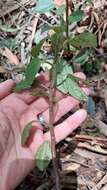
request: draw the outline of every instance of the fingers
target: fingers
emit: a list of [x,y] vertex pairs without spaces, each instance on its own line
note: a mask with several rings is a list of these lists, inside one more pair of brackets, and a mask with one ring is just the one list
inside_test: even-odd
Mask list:
[[65,0],[54,0],[54,1],[57,6],[61,6],[61,5],[65,4]]
[[[47,108],[48,110],[49,104],[49,99],[47,98],[42,97],[40,98],[39,98],[30,105],[30,109],[37,110],[40,112],[42,112],[46,110]],[[64,96],[61,92],[57,91],[55,93],[55,97],[59,98],[58,99],[58,101],[62,99]]]
[[86,80],[86,75],[85,74],[81,72],[76,72],[78,73],[74,73],[74,76],[78,77],[84,80]]
[[[62,140],[72,133],[73,131],[74,130],[80,126],[85,119],[86,119],[87,115],[86,111],[84,109],[80,109],[68,118],[62,123],[56,126],[54,129],[56,141],[56,143],[60,142]],[[50,132],[48,132],[44,134],[44,136],[45,140],[49,140],[51,139],[50,134]]]
[[[48,101],[44,98],[40,98],[38,99],[34,102],[31,105],[28,111],[23,114],[21,118],[21,126],[26,126],[24,125],[33,120],[36,120],[37,114],[38,114],[42,112],[44,118],[47,123],[49,122],[49,108],[48,110],[49,105]],[[56,109],[55,112],[55,122],[59,120],[62,116],[74,108],[79,104],[79,101],[74,98],[70,96],[64,98],[60,97],[63,95],[61,93],[57,91],[57,97],[59,97],[60,101],[57,102],[57,105],[55,109]],[[86,88],[82,88],[83,91],[88,95],[89,95],[89,90]],[[84,75],[83,77],[85,78]]]
[[[56,108],[54,109],[55,111],[54,113],[56,114],[53,116],[56,123],[63,115],[64,115],[68,112],[72,110],[74,108],[79,104],[79,101],[71,96],[67,96],[67,97],[60,100],[57,104]],[[48,109],[42,113],[43,117],[44,117],[46,122],[48,123],[49,121],[49,109]],[[88,95],[89,95],[89,89],[87,88],[82,88],[83,91]]]
[[[46,122],[49,123],[49,116],[48,101],[47,103],[43,97],[42,99],[38,99],[38,105],[36,105],[36,101],[34,105],[33,103],[33,107],[30,107],[30,109],[22,115],[20,122],[22,127],[22,130],[24,126],[28,123],[33,120],[37,120],[37,114],[41,113],[42,111],[42,114]],[[57,104],[55,112],[55,116],[54,120],[55,122],[59,120],[62,116],[74,108],[79,104],[79,101],[74,98],[70,96],[67,97],[62,99],[57,103]],[[88,89],[83,89],[87,94],[88,94]],[[45,107],[45,112],[44,110]]]
[[[37,97],[31,95],[31,92],[34,90],[32,89],[30,90],[26,90],[22,92],[19,94],[15,94],[15,95],[24,101],[26,102],[24,103],[30,104],[34,102],[37,98]],[[44,73],[42,72],[40,76],[39,75],[38,80],[42,82],[42,85],[43,83],[46,87],[49,83],[49,77],[48,73]],[[43,101],[43,98],[39,98],[34,104],[33,106],[32,104],[32,108],[34,106],[35,108],[35,103],[37,107],[39,106],[40,108],[40,103],[41,101],[43,106],[43,102],[45,106],[46,105],[46,108],[44,105],[44,109],[47,108],[48,104],[48,103],[46,104],[46,101]],[[74,74],[74,75],[83,79],[84,81],[86,78],[86,77],[83,73],[79,72],[77,73]],[[56,96],[57,96],[61,99],[63,96],[61,92],[56,91]],[[36,88],[35,86],[35,90],[36,92]]]
[[[54,111],[55,115],[53,116],[55,121],[55,122],[59,120],[62,116],[71,110],[78,105],[79,101],[70,96],[69,96],[65,98],[64,98],[58,102],[54,110],[56,111]],[[49,109],[48,109],[42,114],[45,119],[45,120],[48,124],[49,120]]]
[[[21,121],[21,126],[26,126],[24,125],[33,120],[36,120],[37,114],[42,112],[42,113],[44,117],[46,122],[48,123],[49,121],[49,109],[48,111],[49,104],[48,100],[47,100],[44,98],[39,98],[30,105],[29,110],[22,115],[21,119],[20,123]],[[57,98],[58,96],[60,100],[57,104],[58,104],[56,108],[55,117],[55,122],[61,118],[62,116],[75,107],[79,104],[79,101],[74,98],[70,96],[69,96],[65,98],[64,97],[58,90],[56,93]],[[84,79],[86,78],[84,74],[82,73],[76,73],[76,76],[80,77]],[[89,94],[89,90],[87,88],[83,88],[83,89],[87,94],[87,95]]]
[[[31,109],[37,109],[41,112],[47,109],[49,105],[48,99],[47,101],[45,98],[40,98],[38,99],[34,102],[31,104]],[[63,97],[64,99],[64,94],[63,94],[57,90],[55,94],[56,98],[57,96],[60,101]],[[74,74],[74,75],[81,78],[81,79],[85,80],[86,78],[86,77],[83,73],[79,72],[77,73]],[[87,91],[87,95],[89,95],[89,90],[87,89],[84,90]],[[47,77],[47,81],[49,81],[48,76],[45,77]]]
[[[14,93],[15,95],[16,96],[25,102],[25,103],[30,104],[38,98],[36,96],[32,96],[31,94],[34,89],[36,92],[37,86],[35,88],[35,85],[32,89],[21,91],[23,92],[18,93]],[[45,75],[42,71],[40,75],[40,76],[37,77],[38,81],[41,81],[42,84],[46,86],[49,82],[49,79],[46,72]]]
[[[48,110],[49,105],[44,98],[41,98],[39,99],[33,103],[29,110],[22,115],[21,119],[20,123],[21,121],[21,126],[25,126],[28,123],[33,120],[36,120],[37,118],[37,114],[41,113],[42,111],[42,114],[46,122],[49,123],[49,108]],[[74,98],[70,96],[67,96],[67,97],[60,100],[57,104],[55,112],[55,119],[54,117],[55,122],[59,120],[62,116],[74,108],[79,104],[79,101]],[[88,89],[83,89],[87,94],[88,94]]]
[[6,108],[5,109],[9,107],[9,109],[10,107],[12,111],[13,110],[15,114],[16,114],[19,119],[20,117],[23,113],[24,111],[28,109],[28,106],[25,102],[18,98],[12,93],[13,94],[11,94],[0,101],[0,108],[2,111],[2,108]]
[[10,79],[8,80],[7,80],[4,82],[0,83],[0,99],[4,98],[5,97],[10,94],[12,90],[15,85],[14,81]]

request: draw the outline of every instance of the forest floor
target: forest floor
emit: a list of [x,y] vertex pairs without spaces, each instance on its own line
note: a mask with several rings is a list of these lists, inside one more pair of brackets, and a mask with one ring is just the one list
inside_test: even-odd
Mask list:
[[[76,25],[73,29],[75,33],[80,33],[88,29],[89,30],[97,35],[98,45],[96,49],[96,53],[97,57],[100,61],[100,66],[96,72],[95,68],[87,70],[86,69],[75,64],[75,71],[82,71],[86,73],[87,79],[91,81],[90,88],[92,93],[88,107],[89,114],[86,121],[70,136],[68,137],[58,145],[60,152],[61,177],[62,189],[81,190],[107,190],[107,2],[103,0],[93,0],[93,3],[83,5],[83,1],[75,1],[79,6],[83,6],[83,9],[87,12],[87,16],[85,17],[83,21]],[[39,16],[34,14],[34,9],[36,6],[35,0],[1,0],[0,3],[0,82],[1,82],[9,78],[20,80],[23,77],[20,73],[21,68],[30,60],[30,55],[29,53],[34,45],[35,45],[38,39],[42,37],[41,35],[46,35],[41,33],[41,27],[44,25],[52,25],[58,23],[58,18],[53,12],[44,14]],[[50,166],[46,172],[42,173],[34,169],[26,178],[15,190],[49,190],[53,189],[51,181],[51,175],[52,167]],[[49,51],[50,47],[50,43],[46,42],[44,45],[44,50]],[[95,63],[91,60],[88,65],[98,64],[97,62]]]

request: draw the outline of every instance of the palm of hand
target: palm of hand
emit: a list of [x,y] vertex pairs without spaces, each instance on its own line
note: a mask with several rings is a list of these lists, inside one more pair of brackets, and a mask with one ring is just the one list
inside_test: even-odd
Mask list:
[[[48,123],[48,103],[44,98],[40,98],[36,100],[35,99],[35,98],[30,95],[29,91],[27,91],[20,94],[17,94],[13,93],[7,96],[3,99],[1,100],[0,105],[0,113],[3,123],[1,121],[1,126],[3,126],[4,121],[9,127],[7,128],[9,129],[4,129],[5,134],[7,130],[8,135],[8,144],[6,144],[6,140],[1,139],[4,141],[4,149],[5,151],[2,157],[2,159],[1,163],[5,165],[4,168],[4,172],[0,175],[3,175],[5,179],[6,178],[8,186],[8,189],[13,189],[33,167],[34,165],[34,156],[38,148],[45,140],[50,139],[50,133],[48,132],[44,134],[43,135],[43,131],[40,128],[39,124],[35,122],[34,126],[35,126],[36,130],[34,134],[33,140],[30,145],[29,148],[23,148],[21,145],[21,134],[23,129],[27,123],[33,120],[36,120],[37,114],[42,112],[43,116]],[[79,110],[61,124],[57,126],[56,126],[55,130],[56,142],[58,142],[64,138],[68,135],[76,128],[80,125],[82,121],[86,118],[86,114],[85,110]],[[61,99],[58,103],[58,108],[57,113],[55,118],[56,122],[60,117],[73,108],[78,104],[78,101],[71,97],[62,98],[62,97],[61,93],[57,92],[57,96]],[[63,111],[62,108],[62,104],[63,106]],[[72,122],[72,127],[71,125]],[[62,128],[63,125],[63,130]]]

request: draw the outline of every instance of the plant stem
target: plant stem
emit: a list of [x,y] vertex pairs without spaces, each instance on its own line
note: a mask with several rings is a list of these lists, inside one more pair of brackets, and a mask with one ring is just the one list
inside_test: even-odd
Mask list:
[[53,167],[55,176],[56,190],[60,190],[59,174],[58,173],[57,159],[56,148],[56,143],[54,129],[54,124],[53,126],[54,122],[54,99],[55,83],[55,75],[54,75],[56,71],[55,68],[56,65],[54,65],[50,71],[50,81],[49,96],[49,123],[51,138],[51,143],[52,157]]
[[[69,23],[68,19],[69,13],[69,0],[66,0],[66,37],[68,40],[69,36]],[[69,52],[70,49],[69,44],[69,40],[67,43],[67,49]]]

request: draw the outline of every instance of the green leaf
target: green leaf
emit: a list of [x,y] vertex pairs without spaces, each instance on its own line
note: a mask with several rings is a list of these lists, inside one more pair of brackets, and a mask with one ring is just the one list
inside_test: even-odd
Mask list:
[[25,73],[25,80],[23,80],[18,84],[16,86],[14,90],[16,92],[29,88],[30,88],[33,83],[35,79],[35,76],[38,72],[40,68],[40,60],[37,58],[32,58],[32,59],[31,63],[27,66]]
[[26,80],[23,80],[19,83],[18,83],[14,89],[14,92],[21,92],[19,91],[23,90],[27,89],[31,87],[31,83],[30,85]]
[[41,40],[34,48],[33,46],[31,53],[33,57],[35,57],[39,56],[40,51],[42,46],[44,42],[44,40]]
[[30,131],[33,126],[32,127],[32,122],[30,122],[30,123],[26,125],[23,131],[21,138],[21,145],[24,146],[27,142],[28,139],[30,135]]
[[59,16],[63,15],[66,9],[66,5],[62,5],[55,10],[57,11],[55,11],[58,16]]
[[89,58],[89,54],[88,50],[86,51],[85,51],[81,53],[81,52],[77,55],[76,56],[74,59],[74,61],[80,64],[80,65],[84,65],[87,61],[88,63]]
[[64,40],[61,27],[56,28],[58,27],[53,28],[58,31],[56,33],[52,35],[51,40],[52,45],[53,49],[53,50],[55,57],[59,54],[57,53],[60,52],[60,51],[63,46]]
[[[71,76],[69,73],[64,80],[62,80],[62,83],[58,86],[57,87],[60,91],[66,94],[69,94],[74,97],[80,101],[87,101],[88,99],[87,95],[82,91],[77,82],[79,81],[79,78],[74,77],[71,73]],[[58,82],[61,82],[61,80],[58,79]]]
[[70,23],[78,22],[81,21],[84,15],[84,11],[83,11],[79,9],[73,12],[72,13],[69,17],[70,18],[68,18]]
[[50,162],[52,158],[52,155],[50,143],[51,142],[45,141],[39,148],[36,154],[36,163],[37,167],[41,170],[39,171],[44,171],[46,169]]
[[91,47],[96,48],[97,46],[97,39],[96,35],[90,32],[84,32],[70,39],[70,42],[72,46],[79,48]]
[[69,76],[68,78],[67,76],[66,83],[66,88],[68,89],[68,93],[72,96],[79,100],[80,101],[87,101],[88,99],[87,95],[83,92],[79,86],[75,81],[76,80],[72,79],[73,78]]
[[90,3],[94,2],[91,0],[86,0],[86,2]]
[[68,75],[68,74],[72,74],[73,72],[72,68],[66,61],[62,59],[56,66],[57,74],[57,88],[59,89],[60,88],[62,83],[64,82]]
[[65,27],[63,23],[61,26],[54,26],[51,28],[55,31],[56,35],[55,33],[56,36],[58,33],[58,35],[63,34],[64,30],[65,32]]
[[67,94],[68,93],[68,89],[66,85],[66,79],[63,81],[62,82],[58,87],[57,85],[57,89],[61,91],[62,93]]
[[54,1],[52,0],[44,0],[46,1],[42,0],[38,0],[35,10],[35,12],[42,14],[50,11],[55,7]]

